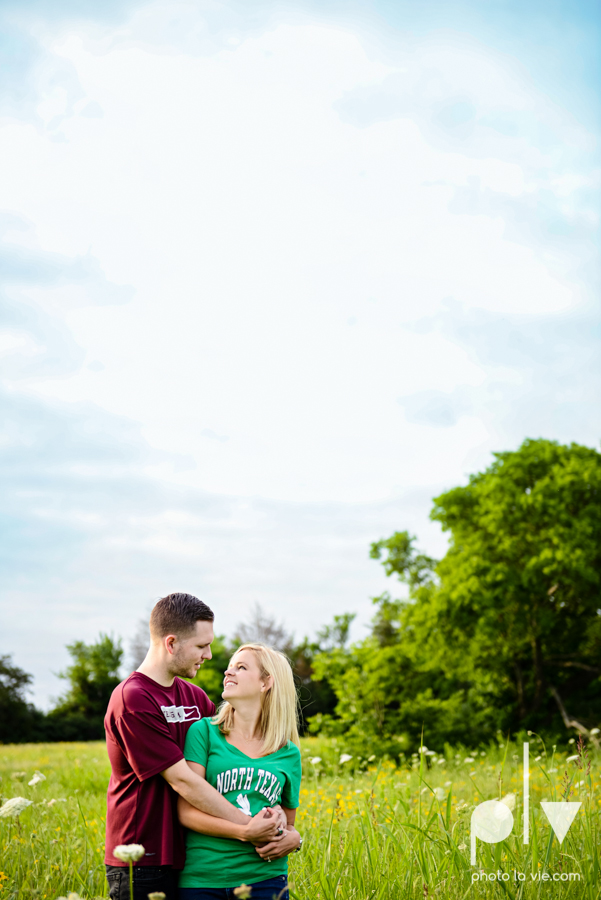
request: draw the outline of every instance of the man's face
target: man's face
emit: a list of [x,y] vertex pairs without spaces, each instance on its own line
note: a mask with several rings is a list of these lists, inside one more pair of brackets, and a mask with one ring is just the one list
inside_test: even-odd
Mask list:
[[214,638],[212,622],[199,620],[195,624],[195,630],[193,634],[183,639],[175,638],[172,644],[173,649],[172,662],[170,668],[171,674],[185,678],[193,678],[205,660],[212,658],[210,645]]

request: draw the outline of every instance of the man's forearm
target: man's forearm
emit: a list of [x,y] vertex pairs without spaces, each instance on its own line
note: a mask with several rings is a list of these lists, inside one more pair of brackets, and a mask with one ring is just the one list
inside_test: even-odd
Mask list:
[[173,789],[193,806],[211,816],[226,820],[239,825],[244,825],[248,823],[248,817],[240,810],[232,804],[204,779],[192,772],[185,762],[182,760],[162,773]]
[[[187,828],[203,834],[240,840],[246,840],[244,826],[206,813],[180,800],[178,806],[179,821]],[[243,824],[248,824],[248,816],[243,816],[247,821]]]

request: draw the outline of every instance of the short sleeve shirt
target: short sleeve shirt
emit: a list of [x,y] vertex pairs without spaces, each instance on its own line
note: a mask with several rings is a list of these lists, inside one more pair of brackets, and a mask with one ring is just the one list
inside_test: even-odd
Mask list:
[[[204,766],[207,781],[236,806],[248,815],[254,815],[266,806],[280,805],[290,809],[298,807],[301,776],[301,760],[299,748],[291,742],[276,752],[256,759],[249,757],[228,742],[217,726],[209,719],[204,719],[190,726],[185,743],[185,758]],[[186,862],[179,881],[180,887],[234,887],[244,883],[252,883],[287,873],[287,857],[269,862],[260,858],[256,852],[253,844],[232,839],[205,835],[189,830],[186,839]]]
[[118,844],[136,843],[145,846],[145,854],[136,865],[169,865],[180,870],[184,864],[185,848],[184,833],[177,817],[177,795],[160,773],[185,757],[183,752],[187,731],[194,722],[214,714],[216,708],[201,688],[177,677],[171,687],[165,687],[140,672],[134,672],[114,690],[104,719],[111,772],[107,798],[106,847],[105,862],[110,865],[124,865],[111,853]]

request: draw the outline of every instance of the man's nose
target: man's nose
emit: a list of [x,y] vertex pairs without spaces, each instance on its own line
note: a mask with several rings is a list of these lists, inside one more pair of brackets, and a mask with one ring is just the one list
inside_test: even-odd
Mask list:
[[210,660],[211,658],[212,660],[212,655],[210,647],[207,647],[207,648],[204,654],[203,655],[204,659]]

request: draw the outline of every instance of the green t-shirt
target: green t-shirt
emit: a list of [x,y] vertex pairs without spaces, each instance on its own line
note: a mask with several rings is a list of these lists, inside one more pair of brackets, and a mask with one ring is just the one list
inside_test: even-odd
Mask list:
[[[278,804],[291,809],[298,807],[301,773],[300,750],[292,743],[269,755],[254,759],[230,744],[209,717],[193,723],[187,733],[184,751],[185,758],[204,766],[206,780],[232,803],[248,814],[254,815],[265,807]],[[186,862],[179,881],[180,887],[236,887],[243,883],[248,884],[287,874],[287,857],[269,862],[260,858],[253,844],[234,839],[204,835],[188,829],[186,836]]]

